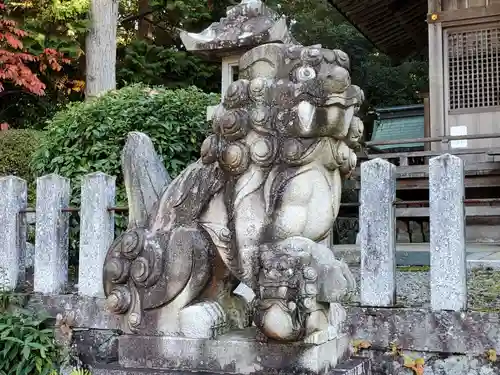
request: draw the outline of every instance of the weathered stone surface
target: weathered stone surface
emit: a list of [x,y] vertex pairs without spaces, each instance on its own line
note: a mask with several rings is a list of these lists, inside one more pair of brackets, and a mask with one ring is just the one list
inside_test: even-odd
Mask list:
[[[347,308],[347,327],[352,335],[352,339],[363,339],[372,343],[375,348],[386,350],[394,340],[406,350],[449,353],[465,353],[473,355],[481,355],[490,349],[500,350],[500,311],[490,312],[432,312],[428,309],[416,308],[367,308],[352,306]],[[83,297],[76,296],[40,296],[32,297],[27,307],[39,310],[45,310],[52,316],[61,313],[76,312],[75,331],[82,329],[109,330],[120,330],[120,318],[106,311],[104,299]]]
[[[430,252],[426,249],[409,249],[405,246],[400,246],[403,244],[396,244],[396,266],[430,266]],[[350,246],[334,246],[336,256],[351,266],[359,267],[361,260],[361,253],[359,245],[354,245]]]
[[424,237],[422,227],[420,223],[416,221],[410,221],[409,224],[409,229],[412,243],[420,243],[424,242]]
[[447,354],[462,353],[472,355],[483,355],[488,349],[500,350],[500,313],[438,311],[434,312],[425,309],[383,308],[373,308],[351,307],[348,310],[348,319],[353,339],[365,340],[371,343],[373,348],[385,350],[389,350],[391,343],[395,343],[404,350],[446,353]]
[[34,266],[35,262],[35,246],[31,243],[27,242],[26,245],[26,252],[25,263],[26,269],[31,268],[31,270]]
[[[43,295],[31,296],[29,304],[30,308],[46,310],[54,318],[59,312],[64,315],[73,311],[76,313],[75,321],[75,327],[80,328],[102,330],[116,330],[127,331],[128,325],[121,317],[110,312],[107,307],[105,299],[96,297],[89,297],[77,295],[61,295],[55,296]],[[164,335],[170,333],[164,331],[161,326],[153,324],[161,320],[162,316],[158,316],[158,310],[152,310],[144,312],[144,319],[146,320],[148,329],[144,329],[141,333],[145,335]]]
[[[127,369],[122,367],[118,365],[98,365],[92,367],[92,375],[192,375],[195,373],[188,371],[166,370],[142,369]],[[198,374],[207,375],[220,375],[220,374],[208,372],[198,373]]]
[[[220,375],[220,372],[213,372],[207,371],[199,372],[175,370],[143,369],[138,369],[124,368],[118,365],[97,365],[92,367],[92,374],[95,375],[191,375],[195,374],[214,375]],[[323,375],[372,375],[371,368],[371,361],[369,358],[357,357],[339,365],[339,367],[332,369]],[[301,372],[279,369],[259,371],[254,373],[256,375],[311,375],[305,372]]]
[[0,177],[0,283],[0,290],[13,290],[24,280],[25,274],[25,266],[24,259],[26,251],[26,220],[25,215],[20,215],[19,212],[27,207],[27,186],[26,181],[14,176]]
[[335,368],[331,370],[331,375],[372,375],[372,365],[371,361],[367,358],[359,357],[353,357],[348,360],[341,363]]
[[36,213],[34,212],[30,212],[25,214],[26,218],[26,222],[28,225],[35,224],[36,222]]
[[[423,271],[413,272],[415,271],[403,271],[397,270],[395,274],[396,280],[396,306],[417,307],[426,307],[430,306],[430,298],[429,275],[428,268]],[[361,294],[359,286],[356,290],[348,294],[344,302],[351,304],[361,305],[361,301],[360,296]],[[351,269],[356,280],[358,286],[361,282],[361,275],[360,268],[351,266]]]
[[[131,134],[124,151],[123,166],[131,212],[129,227],[109,248],[104,267],[104,287],[110,309],[123,317],[130,332],[139,334],[154,331],[169,335],[202,338],[214,337],[232,329],[242,329],[250,325],[252,319],[263,335],[262,340],[295,341],[318,344],[335,338],[342,327],[344,314],[338,301],[355,283],[346,263],[336,260],[327,242],[339,209],[343,178],[352,172],[356,164],[356,148],[364,127],[356,114],[364,98],[360,88],[351,84],[349,57],[342,51],[286,44],[268,43],[247,51],[239,61],[239,79],[229,86],[212,118],[213,133],[203,142],[200,159],[181,172],[159,196],[162,176],[154,184],[149,176],[158,176],[162,169],[147,136]],[[243,22],[244,32],[251,32],[247,17],[259,16],[261,1],[245,1],[230,11],[232,15],[211,29],[223,40],[231,33],[228,22]],[[232,292],[240,281],[250,287],[258,298],[251,306]],[[151,202],[158,200],[154,205],[145,204],[144,196]],[[213,51],[216,45],[202,47]],[[143,141],[133,143],[138,136]]]
[[361,165],[360,221],[361,247],[361,304],[369,306],[389,306],[394,304],[396,291],[395,278],[396,261],[395,238],[395,210],[393,204],[395,200],[396,169],[394,165],[382,159],[375,159]]
[[464,188],[464,168],[462,158],[447,154],[433,158],[429,161],[429,189],[431,273],[431,305],[434,310],[461,310],[467,308],[465,229]]
[[103,274],[102,269],[107,251],[114,238],[114,213],[107,209],[115,205],[115,178],[99,172],[87,175],[83,178],[81,194],[80,229],[80,241],[78,289],[80,294],[86,296],[94,296],[98,297],[104,295],[103,284]]
[[[439,353],[431,353],[404,351],[402,354],[410,360],[420,359],[424,361],[423,370],[423,375],[495,375],[500,373],[498,362],[492,362],[487,360],[486,356],[455,355],[445,356]],[[414,375],[416,372],[411,369],[404,366],[404,356],[396,356],[389,350],[363,350],[362,355],[371,359],[373,375]]]
[[199,34],[181,31],[180,36],[183,43],[187,50],[207,55],[223,55],[243,49],[244,50],[263,44],[272,42],[285,43],[293,43],[294,39],[291,34],[288,28],[286,18],[279,15],[259,0],[244,0],[239,4],[228,9],[226,17],[222,18],[219,22],[213,23]]
[[320,373],[328,370],[349,354],[349,340],[347,336],[319,345],[307,345],[300,343],[287,344],[273,343],[265,344],[255,341],[255,333],[234,333],[223,336],[216,340],[190,339],[175,337],[160,337],[124,335],[119,338],[119,361],[122,366],[133,368],[170,369],[198,371],[220,371],[233,374],[243,374],[264,373],[268,371],[278,370],[289,371],[293,373]]
[[90,297],[75,295],[35,295],[30,297],[28,307],[35,310],[42,310],[47,312],[51,316],[55,317],[59,314],[65,315],[72,312],[75,312],[75,321],[74,328],[105,330],[117,330],[121,329],[119,317],[107,311],[106,306],[105,299],[94,297]]
[[69,236],[69,213],[61,210],[69,206],[71,192],[69,179],[53,174],[37,178],[36,205],[37,215],[35,245],[35,259],[34,292],[46,294],[57,294],[64,290],[68,279],[68,258]]
[[399,243],[409,243],[411,242],[409,229],[408,224],[406,221],[398,220],[396,222],[396,242]]
[[[468,269],[468,308],[483,311],[500,311],[499,284],[500,286],[500,271],[496,269],[478,268]],[[428,267],[403,267],[396,272],[397,298],[396,296],[397,306],[430,308],[430,273]],[[344,301],[350,304],[360,304],[360,292],[358,287],[356,291],[349,293]],[[360,281],[360,270],[356,267],[350,267],[356,280],[358,286]]]
[[128,134],[127,141],[122,151],[121,159],[122,167],[124,174],[124,182],[127,187],[129,206],[128,218],[130,227],[144,227],[147,223],[148,214],[151,214],[154,205],[158,200],[171,181],[171,179],[162,162],[155,151],[151,139],[144,134],[139,132],[132,132]]
[[106,330],[94,330],[76,330],[73,335],[73,342],[79,358],[85,365],[95,366],[97,364],[108,364],[118,362],[118,339],[119,335],[116,331]]
[[[143,369],[127,369],[122,367],[118,365],[98,365],[92,367],[92,375],[193,375],[194,373],[189,371],[167,370]],[[219,375],[221,374],[210,372],[203,372],[197,374],[208,375]]]
[[[496,375],[500,372],[500,368],[498,362],[490,362],[485,356],[457,355],[443,356],[438,353],[431,353],[404,351],[403,353],[406,357],[414,360],[418,358],[423,360],[424,375]],[[363,364],[352,369],[346,370],[341,365],[327,374],[361,375],[415,375],[414,371],[404,366],[404,358],[400,356],[396,356],[389,350],[362,350],[363,357],[358,357],[354,359],[355,362]],[[164,370],[124,369],[118,366],[100,366],[92,368],[92,374],[97,375],[187,375],[191,375],[194,373],[186,371]],[[292,375],[288,372],[279,371],[271,373],[274,375]],[[214,375],[217,373],[203,372],[207,375]],[[364,373],[359,370],[362,365]],[[371,368],[367,369],[369,363],[371,363]],[[348,361],[348,365],[353,361]]]

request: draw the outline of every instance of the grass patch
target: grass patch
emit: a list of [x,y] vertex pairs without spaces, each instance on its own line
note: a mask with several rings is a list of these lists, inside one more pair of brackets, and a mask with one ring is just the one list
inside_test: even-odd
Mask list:
[[469,308],[478,311],[492,312],[493,311],[500,311],[500,271],[492,269],[474,269],[469,272],[468,288],[469,290]]
[[404,272],[426,272],[430,271],[430,266],[398,266],[397,269],[397,271]]

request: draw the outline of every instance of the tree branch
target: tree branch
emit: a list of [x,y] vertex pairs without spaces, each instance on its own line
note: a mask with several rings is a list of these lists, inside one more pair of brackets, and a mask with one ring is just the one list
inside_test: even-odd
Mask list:
[[166,32],[168,32],[168,30],[160,25],[159,23],[154,21],[147,18],[145,18],[145,22],[146,21],[156,27],[157,27],[162,30]]
[[127,22],[135,21],[143,18],[153,13],[154,11],[151,9],[149,9],[149,10],[141,12],[138,14],[129,15],[123,18],[120,22],[120,24]]

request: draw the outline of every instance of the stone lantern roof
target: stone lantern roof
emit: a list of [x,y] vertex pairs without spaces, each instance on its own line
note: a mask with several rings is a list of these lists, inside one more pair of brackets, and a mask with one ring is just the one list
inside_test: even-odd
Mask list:
[[226,17],[221,18],[219,22],[214,23],[200,33],[191,33],[181,30],[180,35],[181,39],[187,50],[214,59],[220,60],[225,56],[237,54],[241,54],[247,50],[262,44],[274,42],[281,43],[295,43],[288,27],[286,18],[277,14],[260,0],[242,0],[240,4],[229,8],[226,13]]

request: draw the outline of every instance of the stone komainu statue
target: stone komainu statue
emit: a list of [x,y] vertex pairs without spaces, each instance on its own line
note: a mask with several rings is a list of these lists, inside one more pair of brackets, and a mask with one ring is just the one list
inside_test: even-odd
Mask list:
[[[126,315],[127,329],[133,332],[159,332],[163,334],[212,338],[231,329],[244,329],[254,322],[262,339],[319,343],[335,338],[346,315],[338,301],[355,283],[346,263],[336,260],[331,249],[321,243],[329,234],[339,209],[342,177],[349,175],[356,165],[355,148],[363,131],[362,122],[355,115],[363,99],[363,92],[351,83],[348,57],[343,51],[272,43],[255,47],[240,58],[240,79],[231,84],[213,117],[213,133],[203,142],[200,159],[189,166],[171,182],[149,139],[142,133],[131,133],[123,152],[122,161],[130,209],[129,228],[110,248],[104,266],[104,286],[109,308],[116,313]],[[233,293],[241,281],[256,293],[251,303]]]

